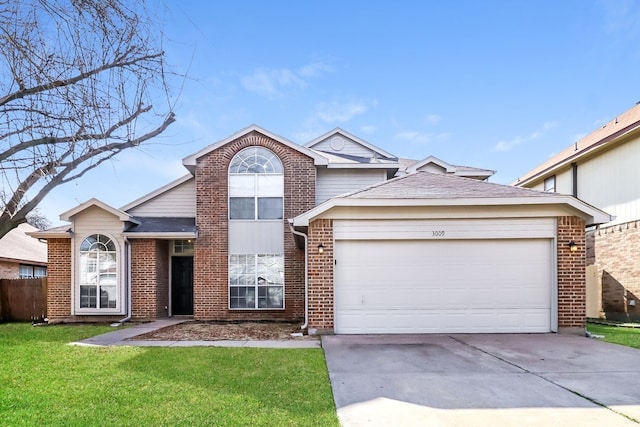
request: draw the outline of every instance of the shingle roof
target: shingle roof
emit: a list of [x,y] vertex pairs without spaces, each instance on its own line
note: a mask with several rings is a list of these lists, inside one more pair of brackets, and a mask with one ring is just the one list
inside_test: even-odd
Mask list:
[[561,152],[523,175],[513,184],[520,185],[542,174],[556,166],[576,159],[598,147],[603,146],[616,139],[617,137],[635,129],[640,125],[640,104],[637,105],[618,116],[606,124],[587,135],[565,149]]
[[129,233],[183,233],[196,232],[195,218],[171,217],[134,217],[141,223],[135,226],[135,224],[126,230]]
[[29,236],[25,233],[37,231],[35,227],[25,223],[20,225],[9,232],[0,239],[0,258],[10,259],[28,262],[47,263],[47,244]]
[[444,199],[467,198],[505,198],[528,197],[553,197],[554,193],[543,192],[507,185],[493,183],[451,175],[437,174],[423,171],[420,171],[406,175],[387,181],[341,196],[346,198],[393,199]]

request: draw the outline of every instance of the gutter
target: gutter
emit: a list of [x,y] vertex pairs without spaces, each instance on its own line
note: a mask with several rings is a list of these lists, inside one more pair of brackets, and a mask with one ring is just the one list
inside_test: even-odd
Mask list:
[[304,240],[304,257],[305,261],[304,274],[304,281],[305,285],[304,296],[304,324],[300,326],[300,330],[304,330],[308,328],[308,236],[301,232],[295,230],[292,225],[292,220],[289,220],[289,227],[292,233],[303,238]]
[[111,324],[112,327],[117,327],[128,321],[132,318],[132,307],[131,272],[131,252],[130,243],[127,237],[125,237],[126,268],[126,283],[125,283],[127,295],[127,315],[122,319],[116,322]]

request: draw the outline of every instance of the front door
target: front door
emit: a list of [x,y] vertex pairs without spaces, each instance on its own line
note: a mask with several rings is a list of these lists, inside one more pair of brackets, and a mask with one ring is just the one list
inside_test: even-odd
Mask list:
[[172,257],[171,297],[172,307],[172,315],[193,315],[193,257],[188,257]]

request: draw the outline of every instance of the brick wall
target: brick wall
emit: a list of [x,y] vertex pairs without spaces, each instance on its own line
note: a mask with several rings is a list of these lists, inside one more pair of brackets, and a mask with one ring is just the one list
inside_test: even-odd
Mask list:
[[168,317],[168,309],[164,309],[169,306],[169,265],[170,261],[169,254],[169,240],[156,240],[156,272],[157,276],[156,285],[156,318]]
[[[584,221],[576,217],[559,217],[557,235],[557,270],[558,292],[558,327],[566,329],[573,328],[584,328],[586,324],[586,270],[585,225]],[[577,244],[577,251],[571,252],[568,244],[571,240]]]
[[[313,208],[315,201],[315,168],[313,159],[258,132],[253,131],[197,159],[196,174],[196,220],[199,233],[195,243],[194,266],[194,318],[202,320],[212,319],[223,320],[298,320],[304,316],[304,252],[296,248],[286,220]],[[235,154],[249,146],[262,146],[274,152],[282,161],[284,169],[284,226],[285,286],[285,310],[228,310],[228,165]]]
[[19,263],[15,262],[4,261],[0,261],[0,279],[15,279],[19,277]]
[[168,242],[149,239],[130,239],[132,258],[131,262],[132,288],[132,318],[136,320],[153,319],[160,317],[166,317],[167,313],[163,308],[168,305]]
[[[334,278],[333,227],[333,221],[328,219],[319,219],[310,223],[308,230],[308,256],[309,318],[309,328],[323,331],[334,330],[334,289],[333,282]],[[318,253],[318,247],[321,243],[325,247],[322,254]]]
[[[640,229],[638,220],[628,223],[602,228],[589,232],[592,250],[594,254],[598,280],[601,280],[602,292],[602,309],[607,319],[618,320],[640,320]],[[629,304],[632,300],[636,302],[635,306]]]
[[48,239],[48,263],[47,304],[47,316],[50,322],[54,323],[60,321],[68,319],[71,314],[71,239]]

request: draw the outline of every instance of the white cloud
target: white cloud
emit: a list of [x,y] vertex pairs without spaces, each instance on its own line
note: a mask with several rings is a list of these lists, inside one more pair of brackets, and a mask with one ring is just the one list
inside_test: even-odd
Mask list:
[[395,140],[406,142],[414,144],[426,144],[434,142],[439,142],[448,140],[450,138],[450,134],[446,132],[436,133],[416,131],[414,130],[407,130],[405,131],[401,131],[395,134],[394,137]]
[[494,147],[495,152],[496,151],[508,151],[519,145],[520,145],[526,141],[526,139],[518,136],[518,137],[508,141],[504,141],[502,140],[497,143]]
[[330,102],[318,104],[315,109],[314,116],[322,122],[331,124],[332,123],[344,123],[349,121],[354,117],[365,113],[369,107],[364,101],[358,100],[349,100],[343,101],[338,100]]
[[364,125],[360,127],[360,129],[361,131],[366,134],[372,134],[378,130],[377,126],[373,125]]
[[442,117],[439,115],[435,114],[431,114],[426,117],[426,119],[427,123],[431,125],[436,125],[442,121]]
[[242,85],[247,91],[255,93],[262,96],[273,97],[281,95],[283,89],[293,86],[301,87],[305,86],[305,82],[292,71],[288,69],[272,69],[258,68],[251,75],[243,77],[241,80]]
[[557,126],[557,121],[547,121],[538,129],[532,132],[527,136],[524,137],[520,135],[513,138],[509,140],[501,140],[493,146],[493,150],[502,152],[509,151],[518,146],[537,139],[543,136],[549,131],[553,129]]
[[320,62],[316,62],[314,63],[305,65],[299,68],[297,72],[299,76],[308,77],[315,77],[323,75],[321,74],[329,73],[334,71],[334,67],[330,65]]
[[326,73],[333,71],[333,66],[319,62],[309,64],[304,65],[296,70],[285,68],[270,68],[262,67],[255,69],[251,74],[241,78],[241,85],[248,91],[263,96],[274,98],[282,96],[287,89],[294,88],[304,88],[308,83],[307,79],[316,78]]

